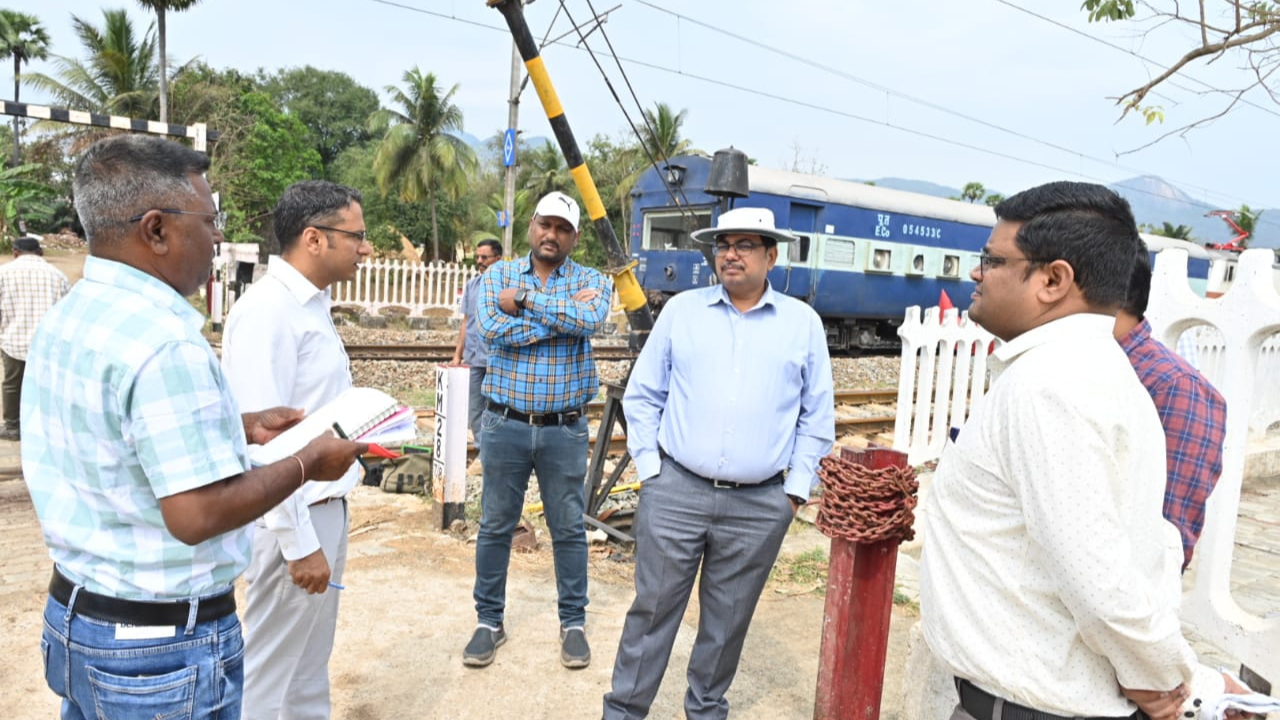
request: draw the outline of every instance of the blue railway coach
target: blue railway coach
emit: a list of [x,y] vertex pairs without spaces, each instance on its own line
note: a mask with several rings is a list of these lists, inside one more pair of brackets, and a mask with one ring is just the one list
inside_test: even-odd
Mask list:
[[[735,207],[765,207],[774,213],[776,225],[798,236],[800,241],[783,248],[769,278],[774,289],[810,303],[823,319],[830,349],[852,351],[898,347],[896,331],[908,306],[935,307],[944,290],[957,309],[967,309],[975,286],[969,275],[996,219],[990,207],[817,176],[755,166],[748,167],[748,195],[731,206],[720,197],[704,191],[712,160],[699,156],[673,157],[661,174],[654,168],[644,173],[634,186],[630,233],[631,254],[638,260],[638,280],[658,307],[672,294],[714,282],[713,265],[706,249],[691,240],[690,232],[712,226],[720,212]],[[1189,269],[1193,284],[1202,295],[1210,272],[1208,253],[1193,244],[1159,239],[1153,251],[1176,243],[1191,250],[1193,260]]]

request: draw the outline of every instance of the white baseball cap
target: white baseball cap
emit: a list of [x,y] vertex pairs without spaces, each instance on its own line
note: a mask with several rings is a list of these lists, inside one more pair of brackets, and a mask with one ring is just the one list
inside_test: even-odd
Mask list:
[[580,210],[577,203],[572,198],[565,194],[554,190],[540,199],[534,211],[535,216],[558,217],[567,220],[572,226],[576,233],[579,229]]

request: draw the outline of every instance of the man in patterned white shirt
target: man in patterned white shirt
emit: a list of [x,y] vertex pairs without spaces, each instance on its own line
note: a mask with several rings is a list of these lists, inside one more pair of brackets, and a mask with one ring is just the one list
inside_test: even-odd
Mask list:
[[65,275],[42,258],[43,252],[38,240],[31,238],[18,238],[13,245],[14,260],[0,267],[0,358],[3,364],[3,412],[4,426],[0,431],[0,440],[18,440],[20,436],[19,410],[22,384],[28,350],[38,323],[48,310],[69,291],[70,287]]
[[22,399],[22,471],[55,566],[44,613],[42,648],[48,686],[63,699],[61,718],[240,718],[243,644],[231,584],[249,563],[250,537],[245,525],[290,495],[305,478],[337,480],[367,446],[324,434],[279,462],[249,470],[246,441],[264,443],[301,418],[302,411],[280,407],[241,415],[210,346],[200,333],[206,319],[186,300],[206,283],[223,222],[203,173],[210,167],[207,157],[176,143],[154,137],[119,135],[94,143],[78,163],[74,185],[76,208],[90,244],[82,280],[46,315],[32,342]]
[[1005,342],[991,357],[991,386],[939,463],[925,509],[921,581],[922,616],[927,643],[955,676],[960,701],[952,720],[1134,718],[1139,709],[1155,720],[1178,718],[1184,701],[1214,681],[1238,691],[1234,682],[1201,666],[1182,635],[1177,610],[1182,550],[1178,532],[1162,516],[1165,481],[1164,431],[1150,399],[1112,335],[1116,308],[1123,302],[1139,238],[1128,203],[1103,186],[1058,181],[1007,198],[995,208],[998,220],[971,276],[978,283],[969,316]]
[[[252,285],[229,313],[223,339],[222,365],[234,396],[243,409],[258,410],[280,405],[313,409],[321,407],[352,386],[348,356],[330,317],[330,286],[353,279],[361,262],[373,251],[366,238],[360,192],[328,181],[303,181],[287,188],[273,211],[273,225],[282,254],[270,256],[267,274]],[[326,720],[330,715],[328,663],[335,635],[340,592],[329,588],[330,581],[341,585],[345,565],[349,519],[345,496],[360,480],[354,462],[338,482],[308,482],[257,521],[252,560],[246,574],[244,720]]]

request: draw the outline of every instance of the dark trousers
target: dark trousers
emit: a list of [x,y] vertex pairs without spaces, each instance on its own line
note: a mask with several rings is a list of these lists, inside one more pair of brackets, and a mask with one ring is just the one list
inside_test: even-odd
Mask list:
[[0,391],[3,404],[3,411],[4,429],[18,431],[20,423],[20,407],[21,389],[25,368],[25,361],[14,358],[0,350],[0,357],[3,363],[3,381]]

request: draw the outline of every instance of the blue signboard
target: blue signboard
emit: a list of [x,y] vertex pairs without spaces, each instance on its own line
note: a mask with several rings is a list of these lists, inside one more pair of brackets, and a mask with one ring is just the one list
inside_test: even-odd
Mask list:
[[503,161],[504,167],[509,167],[515,165],[516,147],[516,130],[509,128],[504,131],[503,150]]
[[509,220],[508,213],[504,210],[500,210],[496,212],[497,216],[498,227],[505,228],[509,224]]

